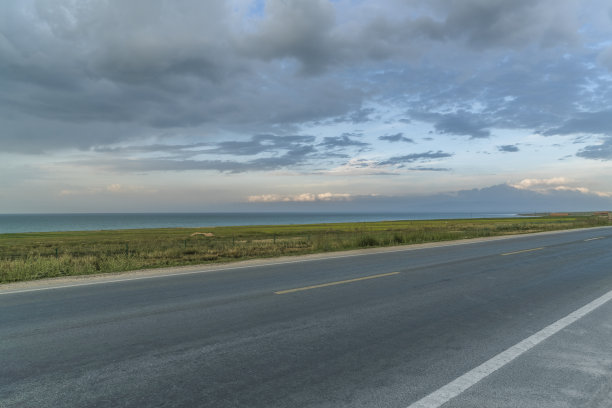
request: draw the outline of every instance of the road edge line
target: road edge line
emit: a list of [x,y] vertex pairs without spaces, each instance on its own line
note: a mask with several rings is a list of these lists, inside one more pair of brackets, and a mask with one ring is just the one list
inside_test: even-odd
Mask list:
[[444,386],[408,406],[408,408],[437,408],[456,397],[488,376],[499,369],[505,366],[523,354],[591,312],[608,302],[612,299],[612,290],[603,295],[577,310],[562,318],[513,346],[493,357],[484,363],[471,370]]

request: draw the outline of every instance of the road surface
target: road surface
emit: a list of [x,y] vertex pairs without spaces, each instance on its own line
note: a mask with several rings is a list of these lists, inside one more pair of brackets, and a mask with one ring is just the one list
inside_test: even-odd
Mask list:
[[[606,298],[577,317],[571,314],[612,291],[612,227],[539,234],[480,242],[444,244],[415,250],[404,247],[381,253],[330,254],[320,259],[304,258],[245,267],[223,266],[221,270],[170,276],[83,281],[68,287],[53,283],[21,288],[0,287],[0,407],[481,407],[546,407],[611,406],[612,386],[612,304]],[[513,358],[496,357],[510,349]],[[526,347],[521,341],[540,336]],[[566,315],[575,320],[564,324]]]

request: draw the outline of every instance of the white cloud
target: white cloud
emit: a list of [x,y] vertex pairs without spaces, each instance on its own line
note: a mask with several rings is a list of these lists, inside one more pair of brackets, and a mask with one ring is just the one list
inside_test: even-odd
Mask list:
[[555,177],[553,178],[544,179],[528,178],[524,179],[519,182],[515,184],[511,184],[511,186],[520,189],[535,189],[539,187],[543,187],[556,186],[564,184],[568,182],[567,178],[561,177]]
[[553,191],[569,191],[578,192],[584,194],[589,194],[596,195],[600,197],[612,197],[612,192],[591,191],[589,188],[577,185],[574,181],[563,177],[552,177],[554,178],[542,179],[538,179],[532,178],[524,179],[515,184],[509,184],[514,188],[539,192],[540,193],[545,193]]
[[118,192],[125,191],[125,188],[123,187],[119,184],[112,184],[106,187],[107,191],[112,192]]
[[584,187],[577,187],[561,186],[557,186],[552,189],[555,191],[570,191],[579,192],[583,194],[591,194],[590,190],[588,188]]
[[352,195],[344,193],[335,193],[328,192],[319,194],[309,193],[305,193],[294,195],[265,194],[263,195],[254,195],[247,197],[247,202],[305,202],[328,201],[343,201],[352,199]]

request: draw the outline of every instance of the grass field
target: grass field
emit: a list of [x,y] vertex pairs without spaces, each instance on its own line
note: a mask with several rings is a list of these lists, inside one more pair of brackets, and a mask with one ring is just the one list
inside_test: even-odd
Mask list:
[[588,216],[556,217],[405,221],[297,225],[160,229],[0,234],[0,283],[55,277],[105,273],[150,268],[218,262],[352,249],[368,247],[387,246],[451,240],[610,225],[607,218]]

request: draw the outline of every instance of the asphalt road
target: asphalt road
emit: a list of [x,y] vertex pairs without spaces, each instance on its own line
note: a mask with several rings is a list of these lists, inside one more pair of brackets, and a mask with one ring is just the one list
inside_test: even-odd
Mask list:
[[[0,290],[0,407],[407,407],[544,328],[612,290],[612,227],[569,232],[529,235],[511,239],[380,253],[306,260],[190,274],[88,284],[71,287],[47,287],[10,293]],[[606,303],[447,402],[443,407],[475,407],[610,406],[612,399],[612,305]]]

